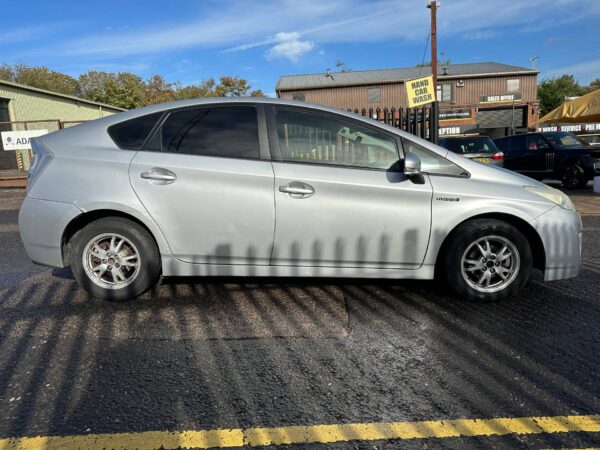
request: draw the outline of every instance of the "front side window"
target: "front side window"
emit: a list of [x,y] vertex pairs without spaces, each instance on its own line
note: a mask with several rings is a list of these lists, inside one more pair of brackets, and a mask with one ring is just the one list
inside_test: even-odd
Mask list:
[[470,175],[465,170],[434,152],[412,141],[403,138],[402,141],[404,152],[411,152],[417,155],[421,161],[421,172],[432,175],[436,175],[459,176],[464,177]]
[[250,106],[224,106],[220,107],[206,107],[183,110],[170,113],[161,128],[158,145],[166,152],[208,156],[256,159],[260,157],[256,108]]
[[343,119],[319,114],[282,109],[275,111],[275,117],[277,137],[282,160],[286,161],[325,164],[373,169],[391,169],[398,161],[398,153],[395,139],[386,135]]
[[119,147],[127,149],[140,149],[146,139],[163,113],[159,112],[157,113],[151,114],[139,117],[115,124],[108,128],[108,132],[111,137]]

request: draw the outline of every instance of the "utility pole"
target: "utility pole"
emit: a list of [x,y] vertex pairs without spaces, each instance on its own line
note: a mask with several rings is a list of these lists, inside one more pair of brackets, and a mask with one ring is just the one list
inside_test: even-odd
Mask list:
[[431,110],[432,132],[431,141],[437,144],[439,139],[439,103],[437,97],[437,35],[436,16],[437,10],[440,5],[437,0],[429,0],[427,6],[430,10],[431,14],[431,66],[433,81],[433,87],[435,99],[432,105]]

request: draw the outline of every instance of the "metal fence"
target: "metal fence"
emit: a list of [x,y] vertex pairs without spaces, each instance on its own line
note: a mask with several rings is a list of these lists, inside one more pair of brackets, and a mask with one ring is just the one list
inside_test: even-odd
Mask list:
[[435,142],[437,141],[437,130],[439,122],[437,115],[437,111],[435,106],[422,106],[424,107],[406,108],[401,107],[381,108],[360,108],[348,109],[348,111],[378,120],[396,128],[401,129],[417,136]]
[[[58,119],[49,119],[45,120],[0,122],[0,132],[5,131],[18,131],[45,130],[49,132],[57,131],[83,122],[85,121],[62,121]],[[0,141],[0,171],[9,171],[18,173],[28,171],[31,161],[32,155],[31,150],[4,150],[1,139]]]

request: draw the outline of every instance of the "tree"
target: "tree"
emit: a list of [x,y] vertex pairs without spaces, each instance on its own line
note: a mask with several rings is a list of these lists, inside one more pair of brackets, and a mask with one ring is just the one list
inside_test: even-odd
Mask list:
[[597,78],[592,81],[591,81],[589,85],[586,89],[586,93],[589,92],[591,92],[600,89],[600,78]]
[[158,75],[153,75],[146,83],[142,103],[144,106],[153,104],[157,104],[175,100],[176,98],[174,88],[174,84],[166,82],[162,76]]
[[33,67],[22,63],[19,63],[13,66],[4,65],[0,67],[0,78],[33,87],[69,95],[77,95],[79,88],[79,84],[76,79],[66,74],[50,70],[46,67],[42,66],[37,66]]
[[545,115],[560,105],[565,101],[566,97],[577,96],[584,94],[584,91],[572,75],[563,75],[559,77],[544,79],[538,86],[537,92],[540,103],[540,114],[541,116]]
[[210,97],[215,97],[215,86],[216,84],[213,78],[209,78],[204,80],[200,84],[196,85],[181,86],[178,82],[176,85],[175,90],[175,95],[176,99],[188,99]]
[[250,86],[248,83],[248,81],[242,78],[229,76],[221,76],[219,84],[215,88],[215,92],[216,96],[221,97],[229,97],[234,96],[236,97],[243,96],[250,90]]
[[88,100],[100,102],[127,109],[181,99],[188,99],[221,96],[265,96],[260,89],[251,91],[251,86],[246,79],[233,76],[221,76],[218,85],[213,78],[208,78],[195,85],[189,85],[183,86],[179,83],[167,82],[163,76],[156,74],[145,80],[139,76],[128,72],[113,73],[98,71],[89,71],[80,75],[77,80],[68,75],[53,71],[45,67],[31,67],[24,64],[9,65],[3,64],[0,68],[0,79],[7,80],[56,92],[77,96]]

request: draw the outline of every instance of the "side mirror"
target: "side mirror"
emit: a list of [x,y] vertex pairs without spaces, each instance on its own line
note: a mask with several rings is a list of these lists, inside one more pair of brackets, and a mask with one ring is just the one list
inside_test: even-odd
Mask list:
[[419,175],[421,172],[421,162],[419,158],[416,154],[411,152],[406,152],[404,159],[404,175],[410,176]]

